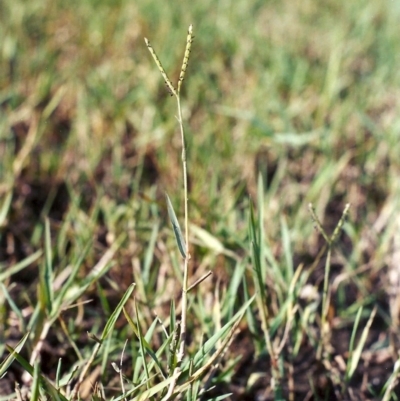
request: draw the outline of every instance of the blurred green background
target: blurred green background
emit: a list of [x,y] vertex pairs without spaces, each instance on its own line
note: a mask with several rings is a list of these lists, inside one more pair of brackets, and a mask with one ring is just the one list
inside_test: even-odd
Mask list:
[[[302,205],[301,200],[325,203],[335,196],[354,202],[349,191],[355,179],[371,196],[363,207],[379,208],[393,186],[398,171],[399,107],[399,53],[398,29],[400,6],[398,1],[299,1],[232,1],[172,2],[92,1],[66,2],[36,0],[28,3],[4,0],[0,6],[2,43],[0,81],[2,138],[10,146],[21,146],[33,115],[39,116],[40,130],[28,172],[39,179],[94,180],[101,169],[101,181],[119,191],[134,186],[142,188],[156,180],[179,189],[179,138],[176,134],[175,103],[170,99],[144,43],[144,36],[149,39],[172,80],[176,80],[179,74],[188,24],[194,23],[195,40],[184,90],[184,105],[190,151],[192,197],[204,206],[211,201],[226,203],[243,184],[252,193],[255,175],[260,171],[268,178],[278,177],[270,195],[275,198],[274,210]],[[2,181],[6,181],[12,156],[3,154]],[[135,172],[145,161],[151,174],[145,169],[134,180]],[[365,218],[368,210],[359,217]]]

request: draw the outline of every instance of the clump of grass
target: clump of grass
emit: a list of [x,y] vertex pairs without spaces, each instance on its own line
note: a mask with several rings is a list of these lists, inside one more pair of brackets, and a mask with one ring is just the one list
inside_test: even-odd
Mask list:
[[[189,263],[191,258],[189,246],[188,186],[187,154],[185,132],[182,116],[181,101],[181,90],[187,69],[189,61],[192,43],[194,38],[193,33],[193,26],[189,25],[185,51],[176,90],[164,69],[159,58],[147,38],[145,38],[145,42],[160,72],[171,95],[176,98],[178,114],[177,118],[180,129],[182,150],[181,157],[182,162],[183,182],[184,224],[184,235],[182,235],[180,225],[169,196],[166,194],[167,209],[179,251],[183,259],[183,277],[181,299],[181,319],[179,325],[179,340],[175,339],[176,334],[173,332],[170,333],[179,344],[172,352],[176,351],[176,355],[172,355],[173,364],[169,367],[172,372],[172,380],[169,385],[168,391],[163,399],[166,400],[181,393],[188,385],[190,388],[189,399],[196,399],[196,392],[193,393],[193,385],[212,365],[223,351],[231,339],[240,320],[236,318],[232,321],[233,325],[226,333],[226,326],[216,333],[217,338],[221,337],[225,339],[210,359],[200,368],[196,369],[197,366],[193,359],[185,369],[189,369],[189,380],[183,385],[176,389],[178,380],[184,369],[182,365],[185,355],[187,328],[188,296],[190,291],[194,289],[212,273],[210,271],[190,286],[188,279]],[[171,328],[177,330],[178,328],[175,319],[175,311],[171,308]],[[239,316],[243,316],[244,311]]]
[[[91,2],[48,7],[45,0],[35,0],[24,6],[7,0],[1,17],[0,36],[5,37],[1,63],[0,210],[0,280],[0,355],[4,355],[0,384],[19,382],[23,388],[10,398],[23,399],[22,390],[31,390],[32,398],[70,399],[76,395],[86,399],[183,397],[192,399],[214,385],[213,393],[203,393],[203,399],[235,392],[230,399],[367,399],[386,400],[398,398],[398,255],[398,122],[396,86],[398,79],[397,9],[393,3],[355,1],[344,4],[328,1],[295,3],[289,0],[265,7],[247,0],[239,0],[229,11],[224,4],[217,14],[209,12],[210,4],[161,5],[156,2],[99,2],[93,14]],[[169,49],[159,58],[167,66],[176,54],[181,13],[199,21],[197,46],[199,58],[213,54],[185,84],[195,135],[184,136],[190,170],[190,232],[187,240],[177,221],[184,220],[184,207],[175,207],[176,198],[183,202],[183,188],[165,199],[178,246],[176,252],[164,243],[168,231],[161,222],[163,196],[157,199],[159,183],[181,176],[184,166],[175,162],[174,148],[164,139],[176,124],[165,96],[145,102],[151,96],[147,59],[141,33],[150,25],[155,44]],[[228,355],[218,352],[240,315],[234,315],[240,304],[248,302],[256,289],[257,299],[246,311],[247,320]],[[120,303],[122,286],[127,286],[135,276],[135,305],[129,299],[115,326],[107,323]],[[182,64],[167,89],[175,99],[181,91],[189,53],[186,47]],[[352,218],[341,226],[345,233],[332,242],[332,236],[346,202],[352,202]],[[186,342],[181,342],[182,289],[187,282]],[[315,203],[320,227],[314,234],[306,204]],[[63,206],[59,208],[58,184],[67,187]],[[257,206],[249,212],[248,193],[257,198]],[[187,281],[183,277],[185,258],[190,254]],[[198,285],[209,274],[203,272],[215,268],[213,279]],[[169,31],[164,41],[156,34]],[[388,312],[386,297],[393,304]]]
[[[141,313],[137,303],[133,304],[136,318],[132,318],[125,306],[134,290],[135,284],[130,285],[116,307],[110,311],[110,315],[100,336],[90,332],[88,337],[94,344],[89,354],[84,358],[69,332],[62,316],[63,312],[73,306],[89,287],[98,282],[109,270],[112,265],[111,261],[116,252],[126,240],[125,233],[118,237],[110,236],[111,245],[100,261],[96,264],[83,281],[77,286],[77,280],[80,267],[91,247],[91,240],[85,245],[73,264],[67,267],[68,277],[62,270],[59,276],[55,277],[54,259],[49,220],[46,220],[44,234],[44,257],[40,265],[38,290],[39,299],[27,332],[15,347],[7,346],[10,354],[0,365],[0,375],[5,374],[14,360],[18,361],[25,371],[23,382],[30,385],[33,399],[40,399],[47,396],[62,401],[79,399],[82,393],[87,395],[87,384],[90,377],[90,371],[101,357],[103,366],[108,363],[115,325],[118,318],[122,311],[138,341],[139,358],[134,368],[133,379],[128,379],[124,374],[123,360],[125,349],[125,345],[119,366],[113,363],[113,367],[120,377],[120,389],[122,398],[133,400],[142,400],[156,397],[165,401],[186,393],[189,400],[195,400],[207,389],[207,383],[202,384],[204,376],[211,370],[208,381],[215,372],[219,359],[232,339],[240,321],[253,299],[249,298],[239,311],[235,314],[206,341],[198,345],[196,352],[189,355],[186,348],[187,334],[188,298],[190,293],[212,273],[208,272],[193,282],[189,283],[189,265],[191,257],[189,243],[188,182],[186,144],[181,105],[181,90],[188,64],[193,37],[193,27],[189,26],[183,61],[176,89],[172,84],[155,52],[146,38],[146,43],[166,83],[168,90],[176,98],[178,110],[178,122],[181,132],[184,211],[184,235],[182,233],[178,219],[168,195],[166,194],[167,208],[180,255],[183,259],[182,268],[182,289],[180,299],[180,321],[178,320],[174,298],[171,302],[168,331],[161,323],[165,337],[157,351],[153,349],[150,339],[160,322],[156,318],[144,334]],[[80,360],[73,368],[69,375],[61,376],[62,363],[60,359],[55,383],[50,382],[40,371],[40,354],[51,329],[56,321],[60,321],[64,332]],[[29,361],[20,355],[20,351],[30,336],[30,332],[34,333],[33,347]],[[40,256],[40,252],[11,269],[11,273],[18,271]],[[93,397],[104,399],[104,387],[100,384],[93,389]],[[22,317],[22,313],[11,299],[6,288],[2,286],[3,291],[18,316]],[[9,201],[5,201],[2,215],[8,214]],[[105,310],[109,309],[107,301],[103,296],[102,301]],[[111,212],[107,212],[107,219],[115,220]],[[57,249],[64,249],[63,244],[57,244]],[[138,278],[141,291],[144,287]]]
[[[161,63],[149,41],[145,38],[146,44],[163,78],[170,93],[176,98],[178,111],[178,123],[180,128],[182,147],[182,156],[184,203],[184,237],[183,237],[180,226],[170,199],[166,193],[166,197],[168,212],[173,228],[178,247],[182,257],[184,258],[182,292],[182,307],[180,327],[178,354],[172,358],[176,358],[176,366],[173,367],[173,380],[170,385],[167,398],[171,396],[175,388],[177,380],[181,372],[181,366],[185,353],[187,311],[188,305],[187,296],[188,298],[188,267],[190,258],[189,247],[189,228],[188,205],[188,191],[187,162],[186,145],[185,136],[180,99],[181,89],[189,61],[190,51],[193,39],[193,28],[190,24],[187,37],[187,42],[181,70],[178,82],[177,91],[171,81],[168,77]],[[172,322],[172,328],[175,328],[175,322]]]
[[185,76],[189,60],[190,52],[193,39],[193,28],[190,24],[187,37],[187,42],[180,74],[178,82],[177,91],[173,86],[155,52],[146,37],[146,44],[161,73],[170,92],[176,97],[178,112],[178,121],[180,129],[182,145],[182,153],[183,183],[184,209],[184,238],[183,238],[179,223],[168,195],[166,195],[169,216],[171,221],[180,253],[184,259],[183,276],[182,301],[182,308],[180,334],[180,341],[179,352],[177,358],[177,367],[176,376],[179,376],[179,367],[184,357],[186,334],[187,299],[188,289],[188,266],[190,258],[189,247],[189,228],[188,205],[188,186],[187,159],[185,135],[180,100],[181,89]]
[[325,352],[330,341],[328,317],[331,295],[329,289],[330,272],[331,266],[332,249],[339,235],[349,211],[350,204],[346,204],[341,218],[336,226],[334,231],[330,237],[328,235],[322,226],[315,212],[313,205],[309,203],[309,210],[318,230],[322,235],[326,242],[327,248],[327,254],[323,286],[321,318],[321,336],[317,352],[317,359],[321,360],[326,357]]

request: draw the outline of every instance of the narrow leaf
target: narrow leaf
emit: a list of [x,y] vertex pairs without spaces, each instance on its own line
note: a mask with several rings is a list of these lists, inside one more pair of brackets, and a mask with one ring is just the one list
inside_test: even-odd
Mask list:
[[53,306],[53,301],[54,297],[52,283],[53,276],[52,255],[51,243],[50,228],[50,222],[46,217],[45,224],[45,259],[44,263],[40,269],[40,284],[41,301],[43,302],[47,312],[50,316]]
[[[50,397],[51,400],[58,401],[68,401],[66,397],[61,394],[58,389],[56,389],[50,381],[39,373],[39,377],[40,385]],[[13,348],[11,346],[7,345],[8,350],[18,362],[26,372],[28,372],[33,378],[35,374],[34,371],[34,367],[22,356]]]
[[36,261],[42,254],[42,250],[40,250],[29,256],[20,262],[10,267],[9,268],[8,266],[6,271],[0,273],[0,282],[2,282],[7,278],[23,269],[28,266],[32,263]]
[[110,317],[103,331],[101,338],[101,340],[104,340],[112,330],[125,304],[129,298],[135,286],[134,282],[128,288],[125,293],[123,297]]
[[131,400],[132,401],[146,401],[152,397],[154,395],[160,392],[165,388],[167,388],[170,384],[176,378],[172,377],[171,377],[155,385],[150,387],[149,389],[144,391],[139,395]]
[[358,344],[351,356],[351,362],[349,366],[348,367],[348,371],[346,377],[349,381],[353,375],[359,363],[362,353],[362,351],[366,342],[370,328],[377,311],[377,307],[374,307],[368,320],[367,323],[362,332],[362,334]]
[[253,295],[240,309],[233,317],[228,323],[219,330],[209,339],[203,345],[196,354],[193,359],[194,367],[196,368],[200,367],[203,362],[207,357],[207,356],[214,348],[220,339],[225,337],[226,333],[230,331],[231,327],[235,325],[237,322],[241,320],[247,309],[253,301],[256,295]]
[[[157,355],[153,350],[148,342],[145,337],[141,336],[141,333],[138,331],[137,326],[133,320],[131,318],[125,308],[123,308],[123,311],[126,318],[130,327],[131,327],[135,334],[138,339],[142,339],[141,341],[144,348],[153,360],[156,365],[159,369],[159,370],[163,375],[163,371],[161,363]],[[163,349],[169,344],[170,340],[169,338],[165,345],[161,346],[159,349],[159,351],[162,347]]]
[[54,307],[53,310],[56,315],[58,315],[60,309],[63,302],[67,305],[75,301],[75,298],[70,299],[66,300],[66,295],[74,283],[79,270],[83,263],[84,259],[93,245],[91,241],[87,243],[84,249],[73,264],[73,266],[68,278],[59,291],[56,295],[53,303]]
[[37,401],[39,398],[40,378],[40,370],[39,363],[40,362],[36,361],[34,367],[34,371],[32,383],[30,401]]
[[166,194],[167,207],[169,216],[173,229],[179,250],[183,258],[186,258],[186,245],[183,237],[182,234],[178,220],[175,213],[171,202],[169,196]]
[[[143,364],[145,372],[146,380],[147,385],[150,377],[147,364],[146,363],[145,356],[145,352],[144,341],[143,343],[144,338],[141,332],[141,328],[139,322],[139,314],[136,302],[134,304],[135,306],[135,310],[137,318],[137,331],[139,335],[138,340],[139,338],[139,342],[140,350],[143,360]],[[146,387],[149,388],[149,386]]]
[[0,363],[0,379],[4,376],[7,371],[7,370],[11,365],[15,359],[15,354],[20,352],[31,332],[27,332],[18,343],[15,348],[15,349],[11,350],[11,352],[9,356],[4,359],[5,360]]

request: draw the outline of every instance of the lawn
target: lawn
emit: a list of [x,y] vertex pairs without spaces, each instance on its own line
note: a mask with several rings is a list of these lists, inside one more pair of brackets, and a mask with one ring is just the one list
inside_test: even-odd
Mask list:
[[400,395],[400,79],[399,0],[208,1],[174,2],[113,0],[49,1],[1,0],[0,13],[0,400],[173,400],[398,400]]

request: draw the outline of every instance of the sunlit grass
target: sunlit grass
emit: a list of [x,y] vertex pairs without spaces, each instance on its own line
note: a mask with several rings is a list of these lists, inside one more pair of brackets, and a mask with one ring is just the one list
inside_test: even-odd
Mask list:
[[[400,204],[398,141],[400,136],[400,50],[397,38],[400,9],[396,1],[249,2],[209,1],[184,3],[85,1],[64,3],[36,0],[28,3],[5,0],[0,5],[0,276],[0,351],[3,359],[7,356],[6,343],[14,348],[30,328],[22,356],[28,361],[36,350],[43,352],[41,365],[31,366],[37,385],[41,373],[67,391],[72,391],[96,344],[87,331],[99,337],[132,281],[139,317],[129,300],[126,307],[135,329],[122,316],[94,360],[92,376],[85,378],[80,390],[83,398],[95,393],[92,384],[101,383],[107,398],[122,394],[120,374],[110,367],[112,361],[119,367],[124,341],[128,339],[121,370],[135,386],[144,381],[144,367],[152,364],[150,356],[143,362],[135,331],[155,349],[168,348],[164,330],[170,334],[172,298],[175,302],[179,320],[182,277],[179,254],[169,223],[164,194],[167,190],[173,205],[181,205],[182,193],[181,147],[174,104],[142,39],[148,36],[172,82],[179,80],[186,29],[192,22],[196,29],[188,75],[182,88],[182,118],[186,123],[190,222],[191,284],[211,270],[214,276],[199,285],[190,298],[188,357],[196,355],[200,346],[231,319],[259,286],[259,299],[250,306],[237,337],[219,366],[191,393],[217,384],[210,397],[240,389],[249,397],[272,396],[271,375],[275,377],[285,398],[321,396],[321,376],[326,377],[325,395],[345,399],[349,389],[380,400],[395,391],[399,313],[397,260]],[[325,276],[332,295],[321,316],[326,258],[323,239],[307,209],[312,202],[321,226],[331,236],[348,202],[350,212],[331,254],[329,275]],[[5,380],[18,380],[23,388],[37,388],[17,367],[22,360],[13,363]],[[321,326],[329,327],[332,342],[325,347],[325,358],[317,358]],[[371,377],[367,367],[380,356],[382,377]],[[361,336],[375,307],[377,312],[366,340]],[[254,205],[254,232],[249,231],[250,205]],[[267,319],[262,326],[260,300],[266,303]],[[297,370],[306,354],[309,358],[306,373]],[[78,266],[79,270],[63,295],[63,287]],[[252,280],[257,257],[259,261],[258,281]],[[45,342],[54,344],[54,355],[49,354]],[[277,351],[275,367],[267,356]],[[161,378],[145,383],[151,390]],[[39,342],[41,333],[46,333],[44,345]]]

